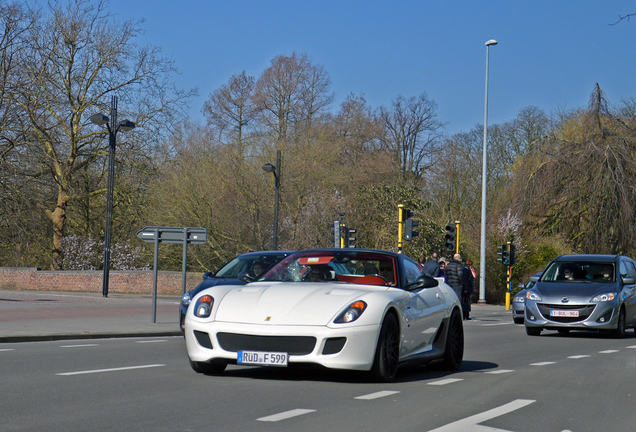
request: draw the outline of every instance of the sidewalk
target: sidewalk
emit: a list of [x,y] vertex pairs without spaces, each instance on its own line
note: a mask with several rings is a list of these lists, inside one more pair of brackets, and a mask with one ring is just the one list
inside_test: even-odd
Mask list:
[[100,293],[0,290],[0,343],[15,342],[126,337],[170,336],[181,335],[179,327],[179,297],[163,297],[157,297],[156,322],[152,322],[153,308],[151,295],[111,294],[106,298]]

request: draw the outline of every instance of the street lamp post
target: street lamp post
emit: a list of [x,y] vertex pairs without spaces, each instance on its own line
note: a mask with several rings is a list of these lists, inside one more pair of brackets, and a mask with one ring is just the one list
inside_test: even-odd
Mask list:
[[109,151],[108,168],[107,191],[106,223],[105,232],[103,283],[102,291],[103,297],[107,297],[108,293],[110,262],[111,242],[112,220],[114,185],[114,174],[116,139],[116,135],[119,130],[125,132],[134,129],[136,125],[132,121],[125,120],[117,123],[117,97],[113,96],[111,100],[110,118],[102,113],[95,114],[90,117],[90,121],[94,124],[107,127],[109,135]]
[[482,197],[481,220],[481,237],[480,260],[480,286],[478,303],[485,303],[486,261],[486,214],[487,192],[487,134],[488,112],[488,87],[489,65],[489,47],[498,43],[496,40],[490,40],[485,43],[487,48],[486,61],[485,96],[484,130],[483,137],[483,152],[482,175]]
[[275,166],[270,163],[263,165],[262,169],[267,172],[273,173],[275,180],[275,191],[274,214],[273,231],[272,250],[278,250],[278,219],[279,201],[279,197],[281,166],[281,151],[277,149],[276,158],[276,164]]

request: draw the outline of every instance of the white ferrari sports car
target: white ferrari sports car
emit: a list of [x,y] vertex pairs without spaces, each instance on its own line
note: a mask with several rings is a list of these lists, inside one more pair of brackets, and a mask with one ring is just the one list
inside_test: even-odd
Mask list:
[[463,360],[464,338],[461,305],[454,291],[442,281],[428,276],[416,262],[405,255],[385,251],[358,249],[317,249],[293,253],[255,281],[242,285],[215,286],[202,291],[193,298],[185,319],[185,335],[188,357],[194,371],[207,374],[221,374],[228,364],[282,367],[301,366],[319,366],[328,368],[368,371],[373,380],[383,382],[394,381],[398,366],[440,362],[449,370],[458,370]]

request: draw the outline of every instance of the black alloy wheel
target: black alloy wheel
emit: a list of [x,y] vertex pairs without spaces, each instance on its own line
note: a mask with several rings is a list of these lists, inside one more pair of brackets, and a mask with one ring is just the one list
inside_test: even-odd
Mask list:
[[375,381],[388,383],[393,381],[397,374],[399,354],[399,345],[400,339],[399,326],[395,315],[388,313],[385,318],[382,325],[377,344],[374,362],[371,371],[371,375]]
[[463,323],[459,312],[456,308],[452,313],[449,322],[449,326],[446,338],[443,365],[444,369],[456,371],[460,368],[463,360],[464,346],[464,340]]

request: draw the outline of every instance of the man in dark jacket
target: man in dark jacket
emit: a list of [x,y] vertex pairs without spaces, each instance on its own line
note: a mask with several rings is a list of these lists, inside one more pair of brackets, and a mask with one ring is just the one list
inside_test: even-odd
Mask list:
[[438,260],[439,260],[438,255],[437,253],[433,253],[430,259],[423,264],[424,269],[430,276],[435,277],[439,277],[440,275],[440,266]]
[[445,272],[445,279],[447,284],[452,287],[456,294],[459,300],[461,301],[463,296],[464,282],[464,266],[461,262],[461,255],[457,253],[453,257],[452,261],[446,265]]
[[470,320],[469,316],[471,309],[471,295],[474,290],[474,278],[471,270],[468,265],[463,265],[463,276],[464,280],[463,293],[461,300],[464,320]]

